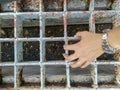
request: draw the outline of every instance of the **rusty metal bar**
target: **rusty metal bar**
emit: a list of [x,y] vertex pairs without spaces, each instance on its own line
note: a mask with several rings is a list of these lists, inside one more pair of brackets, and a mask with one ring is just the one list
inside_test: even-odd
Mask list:
[[45,21],[43,17],[44,17],[43,14],[43,8],[42,10],[43,4],[42,6],[43,0],[39,0],[39,22],[40,36],[40,59],[41,65],[40,63],[41,70],[40,68],[41,75],[40,73],[41,79],[40,83],[41,81],[41,88],[39,89],[43,90],[45,87],[45,66],[42,65],[43,62],[45,62],[45,41],[44,43],[43,38],[45,31]]
[[[38,41],[42,40],[47,41],[64,41],[64,37],[52,37],[54,38],[50,37],[43,37],[42,39],[36,38],[15,38],[17,39],[13,38],[0,38],[1,43],[2,42],[13,41],[15,40],[19,42],[28,41]],[[66,39],[73,40],[78,40],[73,37],[69,37]]]
[[[76,12],[78,11],[74,11],[72,12],[68,11],[68,15],[69,14],[67,18],[71,18],[74,20],[71,21],[72,22],[67,22],[68,25],[77,24],[88,24],[89,19],[88,21],[87,18],[89,18],[89,13],[91,12],[87,11],[83,12],[84,11],[80,11]],[[64,12],[48,12],[50,13],[46,12],[43,12],[43,16],[45,17],[47,22],[46,21],[46,25],[61,25],[63,24],[63,20],[62,22],[61,20],[63,13]],[[111,22],[110,17],[112,17],[114,15],[115,11],[92,11],[96,14],[98,15],[95,17],[106,17],[104,20],[104,21],[100,19],[97,20],[96,23],[107,23]],[[9,15],[7,15],[3,13],[3,14],[0,15],[1,17],[1,19],[2,17],[4,21],[3,20],[2,27],[13,27],[13,23],[11,23],[12,21],[13,18],[12,17],[13,13],[11,16],[11,20],[10,17],[7,16]],[[33,21],[35,22],[29,22],[31,21],[27,20],[25,20],[23,25],[24,27],[35,26],[39,26],[38,24],[39,20],[37,19],[35,20]],[[29,12],[25,13],[20,12],[22,13],[20,13],[18,11],[17,15],[19,16],[23,15],[25,16],[20,19],[26,18],[27,19],[29,16],[29,18],[32,17],[32,18],[39,14],[40,13],[36,13],[38,12],[34,13],[35,16],[32,16],[34,15]],[[77,18],[82,19],[77,21],[76,20],[75,21],[73,18]],[[4,18],[8,19],[7,18],[9,19],[7,20],[4,20]],[[5,23],[9,21],[8,20],[10,21],[11,21],[11,22],[7,23]],[[52,20],[53,22],[50,21]]]
[[[15,70],[14,75],[14,87],[16,88],[20,87],[20,86],[22,83],[22,74],[23,68],[20,66],[16,66],[15,64],[14,68],[14,72]],[[22,47],[22,43],[18,43],[15,38],[14,45],[15,45],[14,51],[15,53],[14,52],[15,59],[14,57],[15,63],[19,62],[23,60],[23,56],[22,51],[23,51]],[[20,27],[21,23],[17,21],[19,20],[16,14],[17,12],[17,3],[15,0],[14,5],[14,33],[15,31],[14,36],[16,38],[19,37],[19,30],[20,32],[22,28]]]
[[[90,13],[89,26],[89,30],[90,32],[94,32],[95,34],[95,16],[93,10],[94,12],[94,6],[95,0],[91,0],[90,4],[90,8],[89,9]],[[98,88],[98,79],[97,70],[97,66],[95,62],[97,61],[95,60],[93,65],[92,65],[90,70],[91,72],[91,77],[93,82],[93,86],[94,88]]]
[[[31,65],[32,66],[37,65],[41,65],[41,63],[37,61],[33,61],[31,62],[21,62],[17,63],[11,62],[6,62],[8,63],[4,62],[0,63],[0,66],[15,66],[13,65],[20,66],[30,66]],[[97,61],[96,64],[97,65],[112,65],[116,64],[120,65],[120,62],[118,61],[111,60],[109,63],[107,60],[102,60],[102,63],[101,61]],[[66,65],[66,64],[63,60],[51,61],[47,60],[50,62],[43,62],[42,65]],[[91,65],[94,65],[96,63],[92,62],[91,61]],[[74,63],[75,62],[71,62],[67,64],[69,64],[69,65]]]
[[[65,44],[68,44],[68,41],[67,36],[68,38],[67,33],[67,0],[64,0],[63,4],[64,3],[63,9],[64,7],[63,18],[64,28],[64,32]],[[71,86],[70,83],[70,69],[68,63],[66,61],[66,74],[67,86],[68,90]],[[65,50],[65,53],[68,54],[68,52],[69,51]]]

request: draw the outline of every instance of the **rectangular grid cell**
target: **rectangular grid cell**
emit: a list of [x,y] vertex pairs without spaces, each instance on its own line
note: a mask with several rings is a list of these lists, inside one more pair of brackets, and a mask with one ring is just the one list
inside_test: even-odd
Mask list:
[[29,86],[34,87],[32,86],[39,88],[41,84],[40,83],[40,66],[39,65],[37,66],[24,66],[22,72],[22,82],[21,86],[23,87],[27,86],[25,87]]
[[[115,83],[114,70],[114,65],[106,65],[108,66],[104,65],[98,65],[98,83],[99,87],[104,87],[102,86],[106,85],[106,87],[110,87],[111,84],[111,89],[113,86],[114,88],[116,84]],[[108,72],[110,71],[103,69],[105,68],[109,68],[111,72]],[[104,77],[104,78],[103,79],[103,77]]]
[[[77,68],[76,69],[70,68],[70,75],[71,79],[70,77],[71,83],[71,87],[80,87],[78,88],[83,87],[92,87],[93,83],[92,79],[90,75],[91,73],[90,72],[90,68],[89,70],[90,66],[88,66],[88,67],[83,69]],[[77,72],[76,73],[76,71],[77,71]]]
[[64,53],[64,49],[63,48],[64,42],[55,41],[53,42],[46,42],[45,48],[46,48],[45,54],[46,60],[47,61],[55,60],[54,61],[60,60],[64,60],[64,59],[62,55]]
[[[89,67],[90,70],[85,69],[85,73],[89,71],[88,78],[89,82],[90,80],[90,86],[86,86],[88,82],[83,83],[83,80],[78,77],[77,76],[76,72],[78,72],[78,70],[70,70],[70,64],[75,63],[73,62],[69,63],[65,61],[62,61],[63,60],[62,53],[70,54],[69,53],[69,51],[65,50],[66,51],[62,50],[60,53],[56,51],[56,54],[54,53],[55,49],[62,49],[64,44],[73,44],[75,40],[76,39],[72,36],[78,31],[83,31],[85,30],[96,33],[100,32],[101,33],[100,29],[103,29],[107,27],[97,28],[102,24],[106,23],[106,26],[111,26],[106,28],[111,28],[119,25],[119,21],[120,17],[119,12],[120,6],[119,8],[120,3],[119,0],[73,0],[52,0],[54,1],[50,0],[48,2],[45,0],[23,0],[15,2],[0,1],[0,37],[0,43],[1,41],[0,47],[0,51],[2,52],[3,47],[1,45],[7,42],[15,42],[10,45],[10,46],[15,47],[9,50],[13,51],[14,55],[12,58],[14,57],[14,62],[2,62],[0,59],[0,66],[5,67],[10,66],[14,67],[13,68],[14,73],[13,78],[14,88],[22,88],[24,89],[28,87],[21,86],[23,83],[23,77],[26,81],[28,80],[24,78],[24,66],[27,68],[31,68],[37,65],[38,66],[37,71],[38,69],[38,78],[36,82],[40,82],[37,88],[42,90],[51,88],[53,89],[62,89],[61,88],[55,81],[53,84],[58,88],[52,87],[51,86],[49,81],[52,79],[47,75],[51,73],[50,67],[51,68],[56,70],[60,69],[61,71],[64,65],[64,71],[60,72],[66,77],[65,82],[64,84],[63,79],[62,84],[66,85],[62,88],[63,89],[79,89],[77,90],[83,89],[88,90],[93,88],[94,89],[102,89],[109,88],[112,86],[108,87],[104,86],[101,88],[100,86],[102,78],[100,80],[101,75],[99,71],[101,68],[101,64],[108,67],[109,65],[113,65],[109,67],[112,68],[114,65],[114,69],[113,72],[115,72],[114,77],[115,80],[118,85],[114,87],[119,89],[118,84],[119,86],[120,75],[119,71],[120,69],[120,65],[119,60],[115,61],[99,61],[98,58],[93,61]],[[25,52],[28,52],[26,51],[24,46],[25,42],[35,42],[40,43],[32,46],[37,46],[38,51],[36,51],[38,55],[34,57],[37,58],[37,61],[31,58],[29,58],[33,60],[22,62],[24,60],[25,56]],[[4,80],[7,79],[2,77],[3,73],[2,71],[1,73],[2,68],[0,67],[0,79]],[[53,67],[56,65],[62,65],[62,67]],[[55,79],[55,73],[52,73],[53,79]],[[49,53],[53,57],[50,61]],[[58,46],[54,46],[54,42],[55,43],[58,43]],[[61,34],[55,34],[58,30]],[[83,74],[82,70],[79,74],[79,76]],[[57,30],[56,25],[61,29]],[[56,28],[56,32],[53,33],[52,28],[55,32],[54,28],[55,30]],[[84,30],[80,30],[81,27],[86,27],[82,29]],[[53,44],[53,48],[52,49],[50,44]],[[35,50],[33,47],[30,52]],[[79,78],[79,83],[76,78]],[[103,57],[102,59],[108,59],[104,57]],[[61,61],[59,61],[55,59],[60,59]],[[46,66],[50,64],[49,68]],[[47,88],[46,83],[49,84]],[[2,53],[0,57],[1,59],[2,57]],[[46,78],[48,78],[48,81],[46,81]],[[27,47],[32,47],[28,45]],[[6,23],[6,19],[8,23]],[[27,79],[31,79],[33,78],[29,78]],[[74,40],[71,42],[69,41]],[[55,56],[52,55],[55,54]],[[54,57],[57,56],[57,58]],[[112,59],[111,56],[110,59]],[[25,75],[28,76],[30,75]]]
[[[40,59],[39,51],[40,52],[39,46],[40,46],[38,41],[36,42],[37,41],[33,42],[23,42],[23,53],[22,51],[23,55],[23,61],[39,61]],[[34,54],[33,55],[33,53],[34,53]],[[31,57],[31,58],[30,59],[30,57]]]
[[[10,66],[6,67],[1,67],[2,69],[2,79],[0,79],[1,84],[0,85],[0,89],[7,87],[8,87],[8,89],[15,87],[14,86],[14,67]],[[9,69],[9,70],[8,71],[8,69]]]
[[[59,88],[59,86],[64,88],[66,85],[66,69],[65,65],[58,65],[60,66],[56,65],[58,66],[54,65],[56,66],[51,66],[47,65],[46,68],[46,74],[45,78],[46,76],[45,80],[46,78],[45,82],[46,80],[45,85],[47,86],[51,86],[55,87],[58,86]],[[58,77],[59,77],[59,78],[58,79]]]
[[[100,16],[102,17],[99,16],[98,18],[96,13],[96,15],[96,21],[95,19],[96,22],[95,27],[96,25],[95,30],[96,28],[96,33],[103,33],[103,30],[106,29],[112,29],[113,28],[112,19],[113,16],[104,17]],[[99,61],[101,60],[114,61],[114,54],[107,54],[105,53],[103,54],[96,59]],[[104,23],[100,23],[98,22],[101,18],[102,22],[104,19]],[[106,20],[106,21],[105,22],[105,20]]]
[[2,42],[0,43],[1,45],[1,61],[4,62],[14,62],[14,42]]
[[112,0],[102,0],[103,3],[100,2],[100,0],[95,0],[95,10],[111,10],[112,9],[111,7],[112,3]]
[[45,37],[52,37],[50,38],[59,37],[63,37],[64,35],[63,25],[58,25],[54,26],[46,26],[45,31]]
[[63,6],[64,0],[58,0],[60,1],[56,0],[50,0],[46,2],[46,0],[43,0],[44,11],[47,12],[49,12],[54,11],[52,12],[57,11],[58,12],[63,11]]

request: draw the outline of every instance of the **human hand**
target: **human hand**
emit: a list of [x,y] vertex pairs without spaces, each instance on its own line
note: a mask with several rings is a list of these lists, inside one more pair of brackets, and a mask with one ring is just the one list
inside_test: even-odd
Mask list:
[[70,45],[64,45],[64,49],[67,50],[73,50],[74,52],[74,53],[70,55],[64,54],[63,55],[66,61],[67,60],[69,62],[74,60],[77,59],[77,61],[73,64],[71,66],[72,68],[76,68],[79,67],[84,68],[88,66],[93,60],[103,54],[104,50],[103,52],[102,45],[102,34],[96,34],[91,32],[85,31],[81,32],[77,32],[75,36],[75,38],[81,37],[81,39],[78,43]]

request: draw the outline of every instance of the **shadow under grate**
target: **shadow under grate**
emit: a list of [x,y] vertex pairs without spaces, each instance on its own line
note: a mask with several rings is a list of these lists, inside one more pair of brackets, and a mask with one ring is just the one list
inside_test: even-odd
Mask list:
[[2,62],[13,62],[14,60],[14,42],[1,42],[1,56]]
[[40,53],[39,46],[39,42],[23,42],[23,60],[26,61],[39,61],[40,59],[40,58],[39,51]]

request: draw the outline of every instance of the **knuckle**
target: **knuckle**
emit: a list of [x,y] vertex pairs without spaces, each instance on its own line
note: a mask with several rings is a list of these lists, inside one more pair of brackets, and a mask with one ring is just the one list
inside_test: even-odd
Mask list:
[[76,50],[79,50],[81,46],[79,43],[77,43],[73,46],[75,46]]
[[87,31],[83,31],[83,37],[84,35],[90,33]]
[[80,31],[79,31],[75,34],[80,34]]

